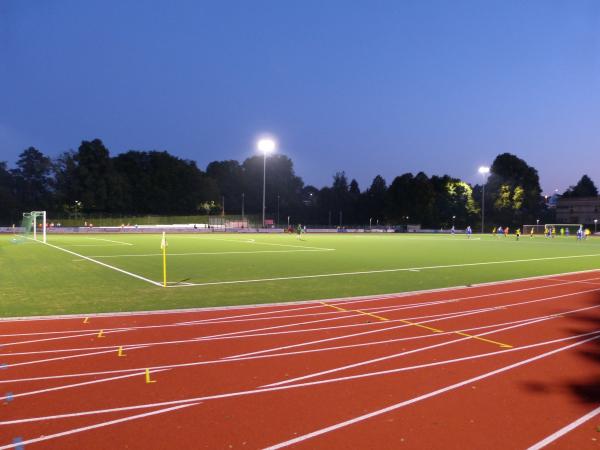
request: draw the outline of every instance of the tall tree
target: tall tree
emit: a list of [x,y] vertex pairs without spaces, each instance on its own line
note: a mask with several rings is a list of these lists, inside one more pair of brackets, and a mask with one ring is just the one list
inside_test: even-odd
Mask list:
[[588,175],[583,175],[579,182],[575,186],[571,186],[563,193],[563,197],[592,197],[598,195],[598,189],[594,183]]
[[509,153],[504,153],[496,157],[490,169],[490,174],[486,186],[486,221],[490,226],[497,225],[507,225],[518,226],[526,222],[530,223],[542,212],[541,189],[537,170],[518,157]]
[[17,163],[17,168],[13,170],[15,181],[17,196],[17,200],[20,204],[23,210],[34,210],[49,209],[51,205],[52,179],[51,175],[52,163],[50,159],[34,147],[29,147],[20,154]]
[[7,223],[14,223],[18,220],[17,201],[15,194],[15,188],[14,178],[11,172],[7,168],[6,162],[0,162],[0,221]]

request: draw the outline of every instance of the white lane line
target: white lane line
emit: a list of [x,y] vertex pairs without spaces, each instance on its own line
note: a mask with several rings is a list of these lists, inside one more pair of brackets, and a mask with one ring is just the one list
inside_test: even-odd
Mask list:
[[[431,293],[452,293],[453,291],[510,284],[516,284],[528,281],[543,280],[551,280],[557,276],[565,276],[594,273],[599,272],[597,268],[585,270],[533,276],[472,284],[471,286],[459,285],[437,288],[389,293],[334,298],[287,301],[281,302],[223,306],[192,308],[183,308],[101,313],[49,315],[39,316],[30,316],[0,317],[0,325],[4,323],[57,320],[72,320],[87,317],[100,317],[98,318],[167,315],[173,315],[203,313],[218,311],[227,312],[262,309],[262,308],[285,307],[320,304],[324,301],[329,303],[336,302],[359,300],[387,300],[395,298],[399,300],[405,297],[416,296]],[[28,242],[33,244],[38,242]]]
[[186,286],[168,286],[172,288],[183,287],[206,286],[236,284],[253,283],[292,280],[346,276],[376,274],[380,273],[409,272],[439,269],[480,266],[506,264],[523,263],[539,261],[559,260],[579,258],[585,258],[600,257],[600,254],[594,254],[563,256],[508,260],[455,264],[401,268],[385,269],[365,271],[343,272],[294,276],[253,279],[237,280],[220,281],[197,283],[192,283]]
[[[286,253],[309,252],[327,252],[336,250],[334,249],[306,249],[304,250],[270,250],[248,251],[232,251],[210,252],[175,253],[169,253],[168,257],[181,256],[212,255],[239,255],[248,254],[250,255],[266,253]],[[104,259],[109,258],[142,257],[150,257],[161,256],[163,253],[152,253],[150,254],[132,254],[110,255],[95,255],[90,258],[100,258]]]
[[552,434],[544,439],[529,447],[527,450],[539,450],[545,447],[564,435],[568,433],[584,423],[595,417],[600,414],[600,407],[598,407]]
[[335,250],[337,249],[320,247],[301,245],[287,244],[269,243],[262,241],[257,241],[254,239],[235,239],[215,238],[211,238],[196,236],[191,236],[171,235],[171,240],[175,237],[180,238],[189,238],[205,240],[212,240],[228,242],[241,243],[245,243],[257,245],[275,246],[297,248],[307,249],[330,250]]
[[590,338],[556,349],[547,352],[503,367],[465,380],[425,394],[389,406],[324,428],[297,437],[265,448],[264,450],[275,450],[290,446],[327,433],[364,421],[372,418],[439,395],[464,386],[507,371],[517,368],[575,347],[597,339],[600,336],[592,336]]
[[[462,337],[456,339],[439,343],[424,347],[420,347],[412,350],[404,351],[380,357],[330,369],[312,373],[302,376],[288,379],[273,383],[268,384],[260,387],[274,387],[292,384],[305,380],[358,367],[369,365],[379,362],[397,358],[403,356],[433,349],[466,341],[471,337]],[[544,321],[549,319],[539,319],[535,321],[522,323],[478,334],[475,336],[484,336],[516,328],[533,324]]]
[[[332,384],[363,377],[374,376],[388,373],[388,371],[368,373],[333,379],[322,380],[290,385],[220,394],[154,403],[140,404],[106,409],[92,410],[46,416],[23,418],[0,422],[0,426],[19,424],[92,415],[128,411],[140,409],[159,407],[211,400],[274,392],[326,384]],[[591,336],[590,338],[576,342],[570,345],[553,350],[530,359],[541,359],[545,357],[586,343],[599,338],[600,330],[588,333],[562,338],[506,350],[485,353],[422,365],[392,369],[394,371],[403,371],[412,370],[433,365],[440,365],[472,359],[489,357],[507,353],[520,351]],[[482,375],[479,379],[494,375],[497,371]],[[497,370],[504,371],[507,367],[512,368],[515,364]],[[474,380],[470,379],[464,382],[465,385]],[[526,362],[521,361],[516,365],[521,365]]]
[[136,274],[132,273],[111,265],[105,263],[91,258],[63,248],[49,243],[44,243],[44,245],[51,247],[70,254],[81,258],[97,264],[124,274],[134,278],[139,279],[146,282],[156,286],[162,287],[162,284],[158,282],[149,279]]
[[[111,381],[139,376],[146,376],[146,371],[141,369],[138,372],[106,378],[83,382],[67,385],[57,386],[50,388],[42,389],[38,390],[12,394],[11,398],[16,398],[51,392],[89,385]],[[151,373],[156,373],[170,370],[168,369],[153,369],[148,371]],[[7,400],[8,397],[0,397],[0,400]]]
[[[49,338],[37,339],[22,341],[16,341],[12,342],[2,343],[2,347],[12,346],[19,345],[44,342],[62,340],[66,339],[70,339],[80,337],[92,336],[97,335],[100,330],[95,330],[97,331],[93,331],[80,334],[74,334],[70,333],[67,335]],[[131,329],[113,329],[109,330],[104,330],[104,334],[109,334],[122,332],[127,331],[131,331]]]
[[[372,334],[386,332],[398,329],[411,327],[414,325],[403,323],[401,325],[383,328],[356,333],[309,341],[272,348],[265,349],[221,358],[224,359],[241,358],[251,356],[306,346],[350,338]],[[435,322],[452,319],[485,312],[491,311],[491,309],[483,309],[471,312],[459,313],[445,317],[428,320],[419,322],[419,324],[423,324],[431,322]],[[439,336],[447,333],[437,333],[434,335]]]
[[188,404],[178,405],[178,406],[166,408],[155,411],[104,422],[88,426],[73,429],[58,433],[25,440],[21,442],[5,445],[0,447],[0,450],[5,450],[17,448],[22,448],[26,445],[32,444],[71,435],[82,432],[104,427],[142,418],[148,417],[198,405],[199,403]]
[[[413,353],[451,344],[471,339],[471,337],[462,338],[445,342],[428,347],[421,348],[405,352],[402,352],[374,359],[362,361],[355,363],[323,371],[316,372],[295,378],[281,381],[277,383],[273,383],[266,386],[276,386],[282,384],[287,384],[306,379],[312,378],[323,375],[362,366],[367,365]],[[475,335],[478,336],[484,336],[504,331],[521,326],[521,324],[495,330]],[[534,300],[513,305],[515,306],[527,303],[537,302],[542,300]],[[566,295],[561,295],[559,296],[551,297],[547,299],[554,299],[564,297]],[[493,309],[499,309],[503,307],[494,307]],[[598,291],[598,289],[594,289],[593,291]]]

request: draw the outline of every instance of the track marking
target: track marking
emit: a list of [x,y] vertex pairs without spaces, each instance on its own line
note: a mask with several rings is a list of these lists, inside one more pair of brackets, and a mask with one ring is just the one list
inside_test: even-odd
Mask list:
[[[361,374],[342,378],[316,381],[305,383],[269,388],[235,392],[202,397],[198,397],[154,403],[142,404],[107,409],[83,411],[49,416],[24,418],[0,422],[0,426],[11,425],[66,418],[79,417],[99,414],[119,412],[172,405],[179,405],[210,400],[265,393],[332,383],[344,381],[360,377],[370,376],[370,374]],[[434,396],[467,384],[511,369],[575,347],[600,338],[598,331],[562,338],[503,351],[497,351],[455,359],[446,362],[457,362],[469,359],[480,358],[502,354],[509,352],[516,352],[527,349],[560,342],[564,342],[588,336],[592,337],[574,343],[501,368],[462,382],[429,393],[415,399],[407,400],[411,403]],[[428,365],[441,365],[442,361],[426,364]],[[412,368],[391,369],[397,371],[404,371]],[[421,366],[414,366],[414,368],[421,368]]]
[[450,391],[481,380],[513,369],[547,357],[563,351],[568,350],[582,344],[598,339],[600,336],[594,336],[587,339],[520,361],[480,375],[413,398],[389,406],[321,429],[306,434],[265,448],[264,450],[275,450],[286,447],[340,429],[404,407],[409,405]]
[[600,406],[562,428],[554,433],[533,445],[526,450],[537,450],[541,449],[545,447],[564,435],[586,422],[600,414]]
[[[431,345],[380,357],[367,360],[360,361],[356,363],[349,364],[322,371],[310,373],[306,375],[284,380],[274,383],[268,384],[262,387],[271,387],[285,385],[328,374],[346,370],[396,358],[407,355],[453,344],[466,341],[472,338],[470,336]],[[528,325],[528,323],[522,323],[482,333],[479,336],[483,336],[508,330]],[[545,319],[540,319],[537,321],[541,321]]]
[[[453,333],[470,338],[478,340],[500,346],[502,348],[512,348],[512,346],[510,345],[495,341],[479,337],[479,336],[467,334],[467,333],[455,331]],[[419,323],[414,323],[407,320],[399,320],[402,322],[415,326],[419,327],[424,328],[435,333],[445,333],[445,331],[440,329],[425,326]]]
[[474,339],[489,343],[500,346],[502,348],[513,348],[513,346],[508,344],[503,343],[487,339],[481,337],[476,335],[471,335],[466,333],[460,332],[455,332],[455,335],[456,334],[468,337],[472,339]]
[[206,286],[253,283],[292,280],[320,278],[374,274],[383,273],[405,272],[440,269],[492,265],[522,263],[527,262],[583,258],[600,257],[600,254],[595,254],[562,256],[524,259],[510,260],[492,261],[472,263],[454,264],[431,266],[385,269],[365,271],[345,272],[281,277],[275,277],[256,279],[235,280],[192,283],[186,286],[167,286],[172,288],[183,287]]
[[375,318],[382,321],[387,321],[391,319],[389,319],[372,313],[366,312],[362,310],[352,310],[355,312]]
[[[89,381],[66,385],[26,392],[16,394],[12,392],[12,399],[28,396],[72,388],[95,384],[111,381],[129,378],[139,376],[149,376],[146,371],[137,371],[133,373],[106,378]],[[171,369],[153,369],[151,373],[156,373],[169,370]],[[0,397],[0,400],[7,400],[8,397]]]
[[118,419],[78,428],[73,429],[62,432],[30,439],[21,441],[22,442],[1,446],[0,450],[5,450],[12,449],[27,445],[45,441],[78,433],[104,427],[137,419],[173,411],[197,405],[201,403],[189,403],[167,408],[166,408],[150,412]]

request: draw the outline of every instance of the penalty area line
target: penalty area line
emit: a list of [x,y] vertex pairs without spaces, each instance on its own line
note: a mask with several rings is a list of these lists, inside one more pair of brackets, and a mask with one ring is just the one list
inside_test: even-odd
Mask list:
[[140,275],[130,272],[97,260],[77,253],[49,243],[44,243],[44,245],[51,247],[70,254],[102,266],[116,271],[129,276],[146,282],[156,286],[162,287],[161,283],[151,280]]

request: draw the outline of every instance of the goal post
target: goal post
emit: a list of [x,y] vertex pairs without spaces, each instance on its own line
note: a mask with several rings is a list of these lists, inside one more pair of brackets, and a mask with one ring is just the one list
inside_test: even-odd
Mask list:
[[584,226],[581,224],[559,224],[543,224],[527,225],[523,225],[523,235],[527,235],[531,234],[532,229],[534,235],[542,235],[548,231],[546,230],[553,229],[553,235],[560,236],[566,235],[567,236],[575,236],[578,230]]
[[46,211],[33,211],[29,212],[24,212],[22,222],[23,236],[38,241],[38,234],[41,234],[41,241],[46,244],[47,240],[47,218]]

